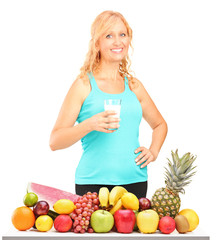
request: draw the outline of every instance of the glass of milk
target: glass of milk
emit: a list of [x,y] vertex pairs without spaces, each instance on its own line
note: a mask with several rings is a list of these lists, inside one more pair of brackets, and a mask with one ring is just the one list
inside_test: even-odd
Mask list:
[[[121,104],[121,99],[105,99],[104,102],[104,107],[105,111],[107,110],[111,110],[116,112],[115,116],[114,114],[113,117],[120,118]],[[113,129],[109,128],[108,130],[117,130],[117,128]]]

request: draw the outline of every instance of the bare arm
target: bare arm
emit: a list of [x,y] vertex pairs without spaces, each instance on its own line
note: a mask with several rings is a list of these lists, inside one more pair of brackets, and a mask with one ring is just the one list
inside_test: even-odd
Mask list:
[[157,157],[166,137],[167,133],[167,125],[165,121],[160,113],[149,95],[140,81],[136,79],[137,85],[133,90],[141,104],[143,113],[143,117],[148,123],[152,129],[153,130],[152,135],[152,140],[149,149],[142,147],[138,147],[137,152],[141,152],[141,153],[137,158],[137,163],[138,165],[144,162],[146,163],[141,166],[141,167],[145,167],[146,165],[152,161],[156,160]]
[[[152,139],[150,147],[150,150],[156,158],[163,144],[167,134],[167,125],[165,121],[152,100],[145,89],[144,90],[144,86],[142,90],[144,94],[142,95],[144,96],[141,102],[141,104],[143,111],[143,117],[148,123],[152,129],[153,130],[152,135]],[[145,94],[144,92],[145,90]]]
[[51,150],[55,150],[62,149],[69,147],[85,136],[85,135],[94,130],[109,133],[114,132],[106,128],[117,128],[119,120],[118,120],[109,116],[116,113],[112,111],[107,111],[99,113],[95,115],[90,118],[83,121],[75,126],[74,125],[78,116],[83,103],[85,99],[88,95],[91,90],[90,85],[86,85],[82,79],[77,79],[72,85],[68,92],[62,105],[61,109],[54,127],[51,133],[50,140],[50,146]]
[[[74,125],[79,114],[82,105],[83,99],[88,90],[84,85],[82,79],[77,79],[72,85],[67,94],[65,98],[58,116],[57,120],[53,129],[51,133],[50,140],[50,146],[51,150],[55,150],[59,149],[66,148],[72,145],[88,133],[90,130],[88,126],[85,121],[75,126]],[[82,90],[85,89],[85,91]]]

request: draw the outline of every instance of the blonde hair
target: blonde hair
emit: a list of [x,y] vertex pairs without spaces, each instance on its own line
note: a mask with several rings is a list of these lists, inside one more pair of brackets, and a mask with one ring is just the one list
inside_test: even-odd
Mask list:
[[[84,77],[88,72],[92,72],[98,69],[98,68],[100,61],[100,53],[96,48],[96,44],[100,37],[102,35],[115,23],[116,19],[121,19],[122,21],[125,25],[127,29],[127,33],[129,37],[130,41],[130,46],[133,50],[132,43],[132,30],[123,15],[118,12],[110,11],[104,11],[96,17],[96,18],[92,24],[91,29],[91,39],[89,43],[89,49],[87,54],[83,65],[80,69],[80,73],[78,77]],[[126,76],[130,78],[131,79],[133,79],[133,76],[129,73],[130,69],[131,61],[128,54],[127,55],[121,62],[119,66],[119,72],[122,77]]]

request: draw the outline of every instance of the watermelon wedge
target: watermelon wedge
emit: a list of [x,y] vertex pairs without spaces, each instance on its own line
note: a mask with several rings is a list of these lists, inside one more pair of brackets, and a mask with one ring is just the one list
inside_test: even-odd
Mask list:
[[44,200],[48,202],[50,206],[50,208],[52,208],[55,202],[60,199],[68,199],[74,202],[75,204],[80,197],[79,195],[68,192],[55,188],[39,184],[31,182],[28,183],[27,192],[33,192],[38,195],[39,200]]

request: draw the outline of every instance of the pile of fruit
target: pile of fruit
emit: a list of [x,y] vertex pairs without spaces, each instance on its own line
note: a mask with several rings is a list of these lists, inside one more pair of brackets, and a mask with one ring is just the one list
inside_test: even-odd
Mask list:
[[[83,196],[79,198],[77,202],[74,202],[69,199],[60,199],[55,202],[53,206],[53,210],[49,208],[51,207],[47,200],[42,200],[38,201],[38,197],[36,193],[28,192],[24,197],[24,202],[25,206],[20,207],[14,210],[12,217],[12,222],[15,228],[22,231],[27,230],[33,227],[40,231],[45,232],[50,230],[53,226],[59,232],[63,232],[72,231],[76,233],[81,232],[79,233],[90,232],[88,233],[94,232],[90,225],[90,219],[93,212],[99,209],[99,203],[98,194],[89,192]],[[40,186],[45,188],[46,186]]]
[[[23,201],[25,206],[15,209],[12,215],[12,222],[15,228],[21,231],[27,230],[33,227],[40,231],[46,232],[53,228],[58,232],[91,233],[95,232],[104,233],[111,231],[116,231],[122,233],[130,233],[134,231],[138,231],[144,233],[154,233],[159,229],[161,233],[168,234],[172,233],[175,229],[180,233],[185,233],[195,230],[199,223],[199,218],[196,212],[191,209],[184,209],[179,211],[181,202],[178,193],[184,193],[184,186],[188,185],[190,178],[196,173],[191,171],[196,167],[191,166],[196,158],[187,152],[181,159],[178,155],[178,151],[172,153],[172,163],[168,158],[168,168],[166,168],[166,187],[158,189],[153,196],[151,201],[145,197],[138,198],[133,193],[129,192],[122,186],[114,186],[111,191],[106,187],[100,188],[99,193],[95,193],[88,192],[84,195],[80,196],[42,185],[34,183],[28,184],[28,192],[25,196]],[[42,200],[38,201],[39,197]]]

